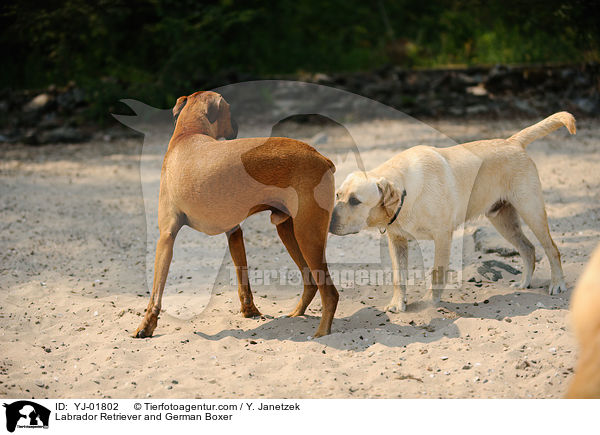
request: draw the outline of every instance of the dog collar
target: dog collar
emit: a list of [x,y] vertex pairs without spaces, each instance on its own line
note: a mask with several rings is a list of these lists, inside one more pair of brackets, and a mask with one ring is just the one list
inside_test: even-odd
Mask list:
[[403,190],[403,192],[401,198],[400,204],[398,208],[392,218],[387,225],[389,226],[390,225],[396,220],[403,205],[405,198],[406,194],[406,190]]

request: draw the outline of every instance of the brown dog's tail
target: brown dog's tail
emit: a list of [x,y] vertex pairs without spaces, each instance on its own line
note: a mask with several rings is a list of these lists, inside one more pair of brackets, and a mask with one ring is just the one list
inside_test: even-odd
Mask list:
[[570,134],[576,134],[576,129],[575,118],[569,112],[559,112],[552,115],[532,126],[526,128],[517,133],[507,140],[519,143],[524,148],[530,143],[539,138],[545,136],[564,125],[568,130]]

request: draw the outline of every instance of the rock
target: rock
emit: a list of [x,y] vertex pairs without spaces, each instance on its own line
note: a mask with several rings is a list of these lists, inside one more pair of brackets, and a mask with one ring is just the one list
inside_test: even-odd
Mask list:
[[468,87],[475,86],[477,83],[474,78],[464,73],[453,71],[448,71],[433,80],[429,87],[437,92],[446,92],[450,91],[457,92],[464,92]]
[[492,281],[499,281],[502,277],[502,273],[496,268],[502,269],[514,275],[522,273],[509,265],[505,263],[495,260],[488,260],[484,261],[482,265],[478,267],[477,271],[483,276],[488,279]]
[[[393,107],[411,116],[426,117],[511,117],[518,115],[541,119],[552,111],[571,110],[575,116],[584,115],[591,116],[600,115],[600,98],[598,94],[598,65],[593,63],[582,66],[516,66],[474,67],[458,69],[414,70],[388,66],[374,71],[330,74],[310,73],[297,74],[297,79],[334,87],[375,99],[383,104]],[[82,131],[72,128],[86,118],[82,112],[90,107],[84,91],[73,82],[65,87],[52,86],[34,93],[30,90],[6,90],[0,93],[0,113],[8,115],[0,117],[0,142],[22,142],[33,145],[38,144],[66,142],[81,142],[93,139],[108,141],[128,137],[139,137],[140,133],[129,129],[101,130],[98,125],[88,124]],[[196,78],[207,89],[227,83],[237,83],[261,78],[230,71],[223,71],[218,74]],[[377,117],[377,113],[362,113],[359,107],[353,107],[352,98],[342,99],[334,105],[339,114],[351,112],[366,118]],[[280,92],[275,88],[272,98],[276,101],[300,98],[299,95],[289,95],[284,85]],[[236,101],[236,111],[249,112],[255,103],[249,101]],[[293,115],[295,122],[302,123],[302,119],[310,120],[314,117],[328,118],[319,115]],[[321,135],[313,138],[317,145],[330,143],[332,139]],[[516,251],[509,245],[506,250],[500,249],[499,255],[516,255]],[[109,87],[119,85],[114,77],[102,79]],[[168,112],[154,109],[159,118]],[[164,118],[172,129],[172,119],[170,115]],[[95,135],[83,134],[87,131],[95,131]],[[161,131],[170,131],[166,125]],[[332,102],[324,102],[333,108]]]
[[475,244],[475,249],[485,253],[496,253],[503,257],[509,257],[518,255],[518,251],[507,241],[494,230],[488,227],[480,227],[473,233],[473,237]]
[[71,127],[59,127],[54,129],[43,131],[35,136],[36,138],[36,143],[40,144],[57,143],[74,143],[87,141],[90,137],[90,135],[80,129]]
[[467,93],[476,96],[485,96],[488,94],[482,82],[478,84],[479,85],[467,87],[466,90]]
[[524,360],[520,362],[514,367],[519,370],[523,370],[529,367],[530,367],[530,363],[526,360]]
[[477,115],[487,113],[491,110],[490,109],[487,105],[481,104],[475,104],[477,105],[472,105],[467,107],[466,110],[467,115]]
[[46,93],[43,93],[38,95],[30,101],[23,107],[23,111],[27,112],[31,112],[40,110],[46,107],[50,103],[52,99],[50,95]]
[[582,111],[587,114],[593,115],[600,114],[600,99],[597,97],[593,98],[589,97],[581,97],[583,98],[578,98],[574,100],[575,105]]
[[452,106],[447,109],[449,114],[453,116],[459,117],[463,115],[464,114],[464,110],[463,107],[457,106]]
[[37,126],[41,129],[45,130],[48,129],[57,128],[61,126],[65,121],[59,118],[56,112],[50,112],[45,114],[39,122]]
[[516,108],[525,113],[529,115],[536,115],[537,111],[525,100],[521,99],[513,99],[513,103]]
[[97,132],[94,138],[98,140],[102,140],[108,142],[115,140],[121,139],[136,138],[140,137],[141,133],[129,128],[120,125],[116,125]]
[[61,109],[66,110],[72,110],[85,101],[85,96],[84,92],[79,88],[73,87],[64,92],[58,94],[56,100],[57,104]]
[[322,73],[317,73],[313,75],[312,80],[314,83],[323,84],[329,83],[333,80],[332,79],[329,75]]
[[489,71],[488,76],[484,83],[486,90],[493,94],[500,94],[508,92],[513,94],[521,90],[522,81],[522,72],[513,69],[503,65],[496,65]]

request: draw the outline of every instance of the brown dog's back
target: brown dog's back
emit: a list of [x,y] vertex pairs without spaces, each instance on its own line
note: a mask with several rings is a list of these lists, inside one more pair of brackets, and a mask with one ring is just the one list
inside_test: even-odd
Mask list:
[[[296,184],[295,181],[301,181],[312,183],[320,181],[325,171],[335,172],[335,166],[330,160],[319,153],[312,146],[297,140],[279,137],[264,138],[264,143],[243,153],[241,157],[244,166],[250,176],[262,183],[268,185],[273,185],[284,188]],[[272,171],[264,171],[265,165],[269,165]]]
[[[203,135],[189,136],[168,151],[164,164],[161,184],[169,191],[168,195],[173,204],[185,215],[188,225],[209,235],[218,234],[229,230],[251,214],[264,209],[263,205],[274,206],[288,214],[295,215],[303,197],[323,202],[315,196],[333,196],[334,183],[332,175],[334,171],[334,164],[308,144],[290,138],[249,138],[224,141],[208,140]],[[322,193],[320,184],[326,173],[330,191]],[[325,197],[324,204],[333,201]]]

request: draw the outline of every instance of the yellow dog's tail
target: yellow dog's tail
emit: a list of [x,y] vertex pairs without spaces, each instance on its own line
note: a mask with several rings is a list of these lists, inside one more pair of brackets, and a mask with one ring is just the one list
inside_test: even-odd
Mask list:
[[576,127],[575,118],[570,113],[562,111],[554,114],[539,122],[532,126],[526,128],[517,133],[507,140],[519,143],[524,148],[530,143],[539,138],[545,136],[564,125],[568,130],[570,134],[576,134]]

